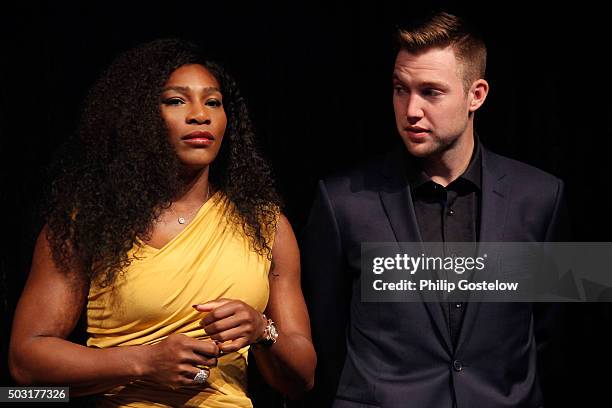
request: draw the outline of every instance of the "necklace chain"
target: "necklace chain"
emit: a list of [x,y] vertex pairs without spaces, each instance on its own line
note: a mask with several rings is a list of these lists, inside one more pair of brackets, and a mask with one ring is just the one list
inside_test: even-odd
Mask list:
[[190,217],[198,211],[204,204],[208,199],[210,195],[210,185],[208,185],[207,192],[204,202],[190,213],[184,216],[178,215],[171,206],[170,209],[172,213],[173,213],[176,218],[177,216],[177,222],[182,225],[186,223],[186,217]]

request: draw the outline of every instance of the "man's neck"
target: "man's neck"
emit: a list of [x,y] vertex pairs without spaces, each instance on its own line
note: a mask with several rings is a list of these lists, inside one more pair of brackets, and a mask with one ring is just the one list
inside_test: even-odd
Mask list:
[[422,160],[423,169],[428,176],[435,182],[443,186],[446,186],[463,174],[469,166],[470,161],[475,145],[473,132],[461,138],[449,149],[433,157]]

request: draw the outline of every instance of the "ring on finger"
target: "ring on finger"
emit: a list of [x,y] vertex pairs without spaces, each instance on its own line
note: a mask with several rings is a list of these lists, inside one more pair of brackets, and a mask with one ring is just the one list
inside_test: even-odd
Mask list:
[[199,384],[204,384],[208,378],[209,376],[210,371],[207,369],[200,369],[197,373],[193,379],[193,381]]

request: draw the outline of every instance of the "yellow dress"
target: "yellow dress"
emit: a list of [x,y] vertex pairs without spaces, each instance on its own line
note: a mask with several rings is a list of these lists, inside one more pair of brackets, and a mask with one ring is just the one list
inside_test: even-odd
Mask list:
[[[199,324],[204,315],[194,310],[191,306],[220,298],[239,299],[261,312],[265,310],[269,294],[268,273],[271,261],[252,250],[248,239],[240,228],[227,218],[232,205],[222,193],[217,192],[206,202],[186,228],[159,250],[139,241],[129,253],[133,260],[125,272],[117,277],[112,287],[101,288],[93,282],[88,297],[87,314],[89,339],[86,345],[99,348],[154,344],[174,333],[181,333],[194,338],[203,339],[209,338]],[[98,406],[162,407],[177,406],[223,408],[253,407],[246,393],[246,373],[248,346],[236,352],[219,358],[217,366],[210,369],[210,376],[205,384],[173,390],[167,387],[139,380],[113,389],[101,396],[97,402]]]

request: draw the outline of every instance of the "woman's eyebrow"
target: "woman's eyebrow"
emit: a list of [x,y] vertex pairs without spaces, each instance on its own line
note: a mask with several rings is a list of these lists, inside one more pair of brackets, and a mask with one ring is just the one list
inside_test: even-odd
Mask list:
[[[172,90],[182,93],[188,93],[191,91],[191,87],[187,86],[166,86],[168,87],[164,87],[162,91],[164,92]],[[205,87],[200,90],[206,93],[220,92],[220,89],[216,87]]]

